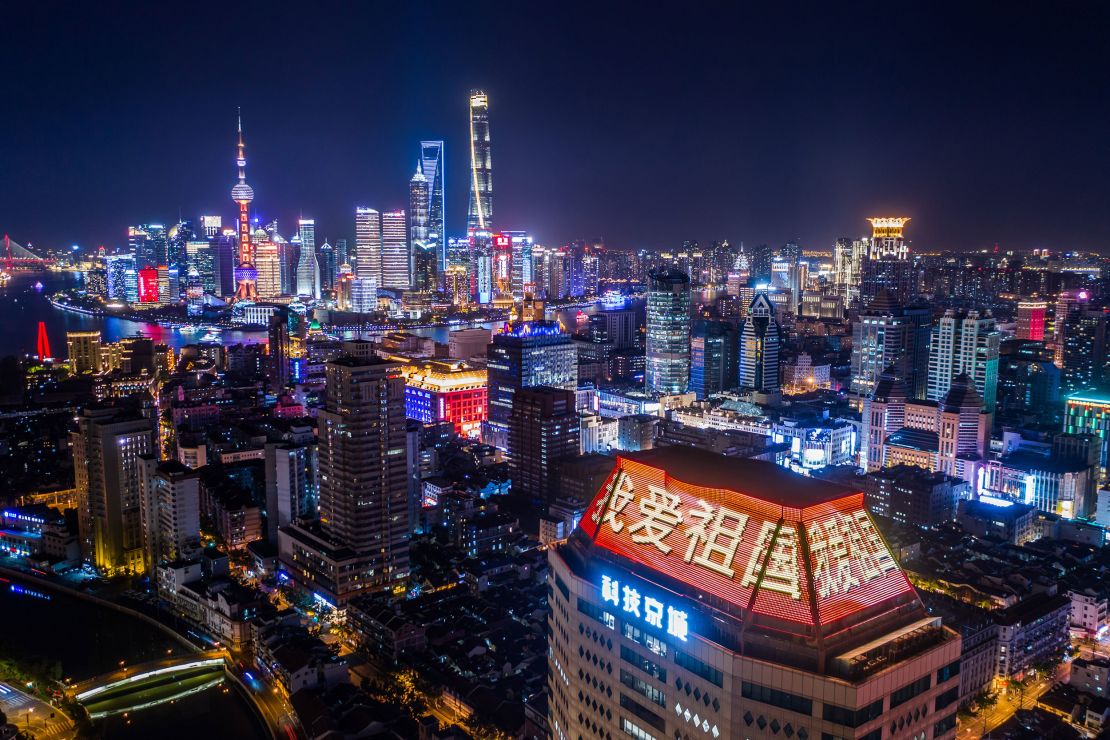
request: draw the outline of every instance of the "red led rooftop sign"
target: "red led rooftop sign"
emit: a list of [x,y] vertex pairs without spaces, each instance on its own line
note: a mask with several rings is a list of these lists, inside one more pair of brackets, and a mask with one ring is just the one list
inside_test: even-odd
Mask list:
[[[765,464],[748,462],[758,474],[758,485],[779,484],[773,496],[745,492],[745,480],[739,477],[727,488],[690,484],[667,470],[676,453],[655,457],[640,455],[642,462],[623,456],[580,522],[581,530],[600,546],[648,568],[670,576],[747,611],[807,626],[828,624],[912,591],[912,587],[897,565],[863,506],[863,494],[781,472],[765,473]],[[685,464],[682,473],[688,479],[706,478],[690,471],[697,465]],[[790,486],[795,480],[798,490],[793,496]]]

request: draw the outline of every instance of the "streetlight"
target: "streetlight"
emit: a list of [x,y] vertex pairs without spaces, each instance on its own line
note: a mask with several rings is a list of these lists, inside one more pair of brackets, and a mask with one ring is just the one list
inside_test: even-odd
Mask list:
[[30,730],[31,724],[30,718],[35,708],[29,708],[26,713],[26,722],[28,730]]

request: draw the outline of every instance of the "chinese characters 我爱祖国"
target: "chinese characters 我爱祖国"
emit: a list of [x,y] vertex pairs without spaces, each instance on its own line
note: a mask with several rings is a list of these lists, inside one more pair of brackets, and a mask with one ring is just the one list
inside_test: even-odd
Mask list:
[[[752,587],[757,583],[763,588],[800,600],[803,588],[799,564],[801,531],[794,525],[767,520],[761,521],[745,563],[734,563],[750,521],[749,515],[697,499],[691,504],[677,494],[657,485],[649,485],[639,498],[632,478],[624,471],[619,471],[591,517],[600,526],[608,524],[613,534],[626,531],[632,543],[649,546],[666,556],[672,552],[675,532],[685,539],[685,547],[678,547],[683,560],[730,579],[739,577],[741,586]],[[861,509],[851,513],[838,513],[804,525],[804,532],[813,566],[813,579],[818,599],[840,595],[895,570],[897,566],[866,512]],[[627,524],[622,517],[637,510],[640,518]]]
[[[668,634],[683,640],[688,639],[688,617],[686,612],[664,603],[652,597],[640,593],[638,589],[626,584],[622,586],[620,582],[607,575],[603,575],[601,586],[602,600],[611,604],[626,613],[641,618],[648,624],[659,629],[664,629]],[[667,623],[664,627],[664,617]]]

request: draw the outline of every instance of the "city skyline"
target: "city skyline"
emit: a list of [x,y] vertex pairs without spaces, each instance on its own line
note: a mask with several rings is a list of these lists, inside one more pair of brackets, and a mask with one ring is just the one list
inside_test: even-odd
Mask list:
[[[327,39],[311,68],[265,67],[220,42],[234,25],[216,24],[204,33],[217,53],[185,62],[170,51],[190,42],[189,29],[177,27],[158,9],[145,8],[113,24],[74,10],[40,24],[42,10],[26,10],[14,19],[13,32],[33,44],[47,27],[57,54],[16,56],[6,100],[39,114],[11,117],[0,126],[11,149],[0,200],[9,205],[2,228],[20,241],[46,246],[120,244],[125,224],[216,212],[232,217],[225,199],[227,121],[240,105],[249,122],[256,201],[251,205],[262,223],[314,217],[324,238],[351,238],[353,206],[370,203],[382,211],[405,207],[412,162],[423,140],[445,141],[446,235],[462,236],[468,205],[467,94],[476,87],[488,92],[498,154],[498,228],[526,229],[547,245],[596,236],[619,248],[674,247],[686,238],[778,245],[796,237],[806,249],[828,249],[837,237],[863,234],[862,215],[893,212],[913,215],[910,237],[916,249],[1099,249],[1110,237],[1110,221],[1097,214],[1107,191],[1099,173],[1110,164],[1099,127],[1107,106],[1079,80],[1106,73],[1084,40],[1098,24],[1094,9],[1065,18],[1041,18],[1030,10],[1010,9],[1001,18],[976,8],[954,22],[941,11],[785,19],[775,12],[689,16],[672,28],[606,11],[587,29],[572,17],[521,11],[479,14],[501,44],[477,49],[458,65],[446,65],[452,33],[464,34],[476,21],[447,6],[431,5],[389,12],[398,34],[379,50],[359,50],[352,41],[365,16],[305,20],[308,35]],[[539,24],[592,50],[589,60],[534,53],[523,70],[504,63],[526,38],[542,52],[548,43],[522,30]],[[443,21],[423,40],[429,55],[396,63],[387,77],[380,66],[425,28],[418,21],[429,14]],[[881,65],[856,52],[888,26],[900,29]],[[324,115],[290,117],[275,103],[305,89]],[[279,36],[293,20],[280,6],[253,21]],[[370,103],[351,95],[348,84],[365,77],[378,85]],[[147,65],[125,68],[125,38],[141,45]],[[738,19],[750,30],[736,40],[728,33]],[[778,61],[754,71],[753,61],[769,54]],[[932,53],[937,33],[946,39],[945,55]],[[173,94],[153,81],[181,79]],[[47,82],[54,93],[46,101],[35,96]],[[67,204],[64,220],[54,216],[58,200]],[[624,34],[605,34],[620,19]],[[642,67],[629,67],[630,58],[648,59]],[[149,105],[122,105],[126,99],[151,101]],[[147,39],[148,26],[166,31]],[[656,157],[662,145],[675,156]]]

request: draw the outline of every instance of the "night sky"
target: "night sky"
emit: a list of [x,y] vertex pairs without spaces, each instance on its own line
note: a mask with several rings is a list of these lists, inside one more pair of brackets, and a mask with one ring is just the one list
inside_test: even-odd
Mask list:
[[654,4],[423,2],[369,3],[60,3],[25,0],[6,4],[0,15],[3,45],[0,79],[0,232],[33,244],[121,245],[128,224],[218,212],[231,220],[236,106],[243,112],[255,213],[290,232],[298,214],[317,219],[317,238],[353,237],[353,207],[404,208],[421,137],[447,140],[448,234],[465,231],[468,89],[479,86],[490,92],[496,226],[531,230],[545,245],[598,235],[615,247],[671,247],[686,239],[781,243],[796,236],[805,248],[827,248],[837,236],[863,234],[869,215],[912,215],[910,234],[916,249],[1033,248],[1099,249],[1110,245],[1110,14],[1105,3],[808,3],[764,2],[750,12],[699,2],[673,3],[667,13],[647,12]]

